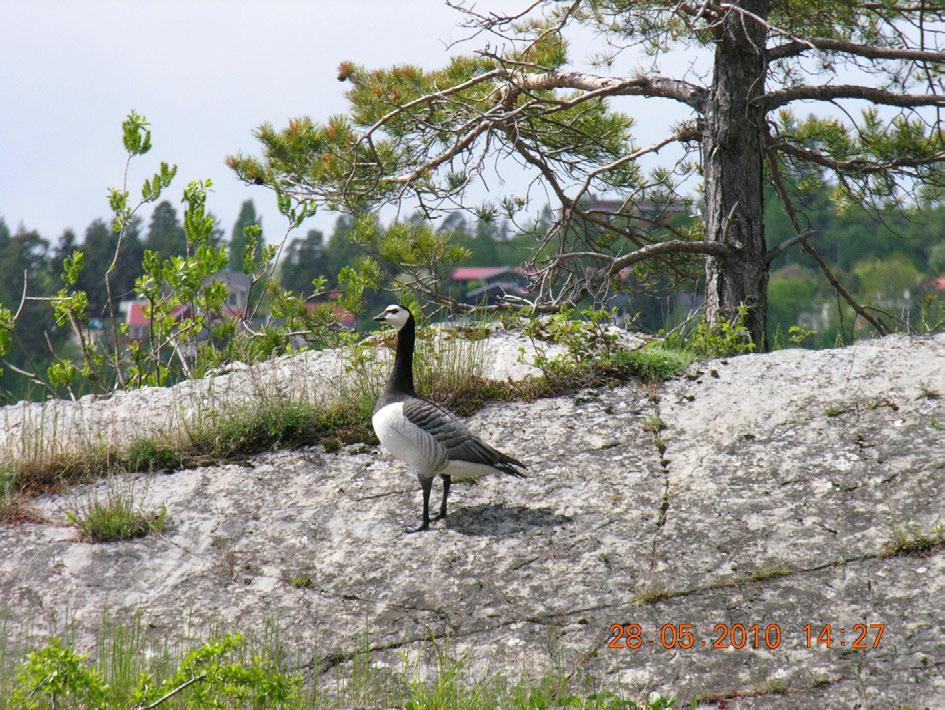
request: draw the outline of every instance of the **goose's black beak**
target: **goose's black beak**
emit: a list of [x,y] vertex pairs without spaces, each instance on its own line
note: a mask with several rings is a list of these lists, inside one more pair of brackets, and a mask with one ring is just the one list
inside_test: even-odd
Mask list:
[[385,312],[381,312],[381,313],[373,317],[373,320],[378,321],[382,321],[386,320],[385,316]]

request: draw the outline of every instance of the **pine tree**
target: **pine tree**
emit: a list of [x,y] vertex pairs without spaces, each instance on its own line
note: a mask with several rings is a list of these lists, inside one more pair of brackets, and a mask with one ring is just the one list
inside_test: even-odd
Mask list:
[[[232,157],[229,163],[246,182],[261,183],[321,205],[353,209],[415,199],[429,211],[472,202],[465,187],[491,170],[499,156],[513,156],[544,189],[529,191],[553,195],[558,210],[537,254],[543,288],[536,294],[538,310],[602,296],[617,273],[648,260],[704,260],[707,317],[713,323],[747,306],[746,324],[757,347],[764,348],[769,263],[786,249],[799,245],[819,266],[830,283],[861,317],[883,332],[885,326],[858,304],[821,258],[787,185],[803,163],[829,171],[831,197],[837,202],[874,208],[942,192],[945,138],[931,109],[945,105],[941,82],[945,54],[937,49],[945,0],[853,2],[823,0],[576,0],[566,3],[536,3],[520,18],[466,9],[466,21],[501,38],[469,57],[454,57],[445,69],[431,72],[407,65],[370,71],[346,61],[338,77],[350,83],[351,111],[319,125],[308,119],[293,120],[283,132],[265,124],[259,131],[264,158]],[[686,179],[702,182],[702,220],[680,230],[639,226],[634,219],[644,202],[675,197]],[[691,118],[666,129],[664,138],[644,147],[633,142],[634,119],[608,105],[620,97],[643,97],[655,108],[634,110],[644,120],[663,121],[656,100],[676,102]],[[766,239],[763,217],[766,181],[784,204],[795,235],[788,243],[772,248]],[[600,73],[584,71],[570,64],[567,37],[573,32],[591,30],[601,37]],[[676,77],[661,73],[670,54],[704,60],[705,82],[689,72]],[[793,111],[811,102],[841,104],[840,117],[801,119]],[[649,174],[638,163],[641,157],[676,150],[665,166]],[[511,215],[528,205],[524,195],[502,201],[502,209]],[[651,51],[638,67],[622,48],[637,45]],[[589,208],[591,191],[615,196],[608,206]],[[598,232],[571,228],[580,222],[598,225]]]
[[152,214],[144,244],[144,248],[160,253],[165,258],[186,254],[186,236],[177,216],[177,212],[169,201],[165,200],[156,205]]
[[282,263],[280,271],[280,282],[282,287],[301,295],[310,293],[312,289],[312,280],[321,277],[328,277],[326,246],[324,240],[324,235],[321,231],[313,229],[308,231],[305,238],[292,243],[287,251],[286,257]]

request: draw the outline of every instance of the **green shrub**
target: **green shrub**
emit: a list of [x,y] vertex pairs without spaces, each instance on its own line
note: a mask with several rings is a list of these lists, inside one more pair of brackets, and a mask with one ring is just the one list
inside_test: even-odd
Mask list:
[[95,710],[107,708],[108,688],[95,668],[90,666],[84,657],[62,643],[61,639],[55,637],[46,647],[30,653],[17,676],[17,684],[10,698],[10,706],[27,710],[38,710],[49,706],[58,708],[61,703],[68,703],[65,707],[79,707]]
[[690,332],[681,331],[669,334],[662,339],[665,346],[692,352],[699,356],[707,358],[719,358],[749,353],[755,350],[755,344],[751,339],[750,332],[745,326],[748,310],[744,304],[738,307],[737,312],[729,317],[720,317],[716,323],[710,324],[702,318]]

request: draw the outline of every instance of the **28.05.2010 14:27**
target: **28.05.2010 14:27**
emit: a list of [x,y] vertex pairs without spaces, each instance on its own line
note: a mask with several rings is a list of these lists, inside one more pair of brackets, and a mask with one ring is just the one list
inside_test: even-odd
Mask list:
[[[782,643],[782,630],[779,624],[753,625],[719,623],[714,626],[712,637],[697,642],[694,625],[687,623],[662,625],[659,629],[658,637],[646,634],[640,624],[611,624],[608,648],[636,650],[644,647],[687,650],[694,648],[713,649],[778,649]],[[801,629],[806,648],[820,648],[846,647],[865,650],[878,648],[886,626],[880,623],[858,623],[851,626],[850,633],[855,637],[850,641],[846,640],[847,629],[828,623],[819,628],[809,623]],[[870,643],[869,635],[875,631],[875,636]]]

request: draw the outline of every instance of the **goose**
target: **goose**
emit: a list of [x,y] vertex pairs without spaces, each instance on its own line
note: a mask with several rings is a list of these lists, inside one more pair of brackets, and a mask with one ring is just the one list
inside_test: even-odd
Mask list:
[[419,527],[405,527],[406,534],[427,530],[430,525],[429,503],[433,480],[439,475],[443,481],[443,493],[439,514],[433,520],[445,518],[447,514],[447,501],[451,484],[455,480],[474,480],[483,475],[497,472],[524,479],[525,464],[493,448],[471,433],[461,420],[444,408],[417,395],[413,382],[413,358],[415,342],[415,320],[410,310],[401,305],[391,304],[373,319],[393,325],[398,331],[395,361],[389,378],[377,401],[372,418],[373,428],[383,447],[415,472],[419,479],[423,495],[423,515]]

